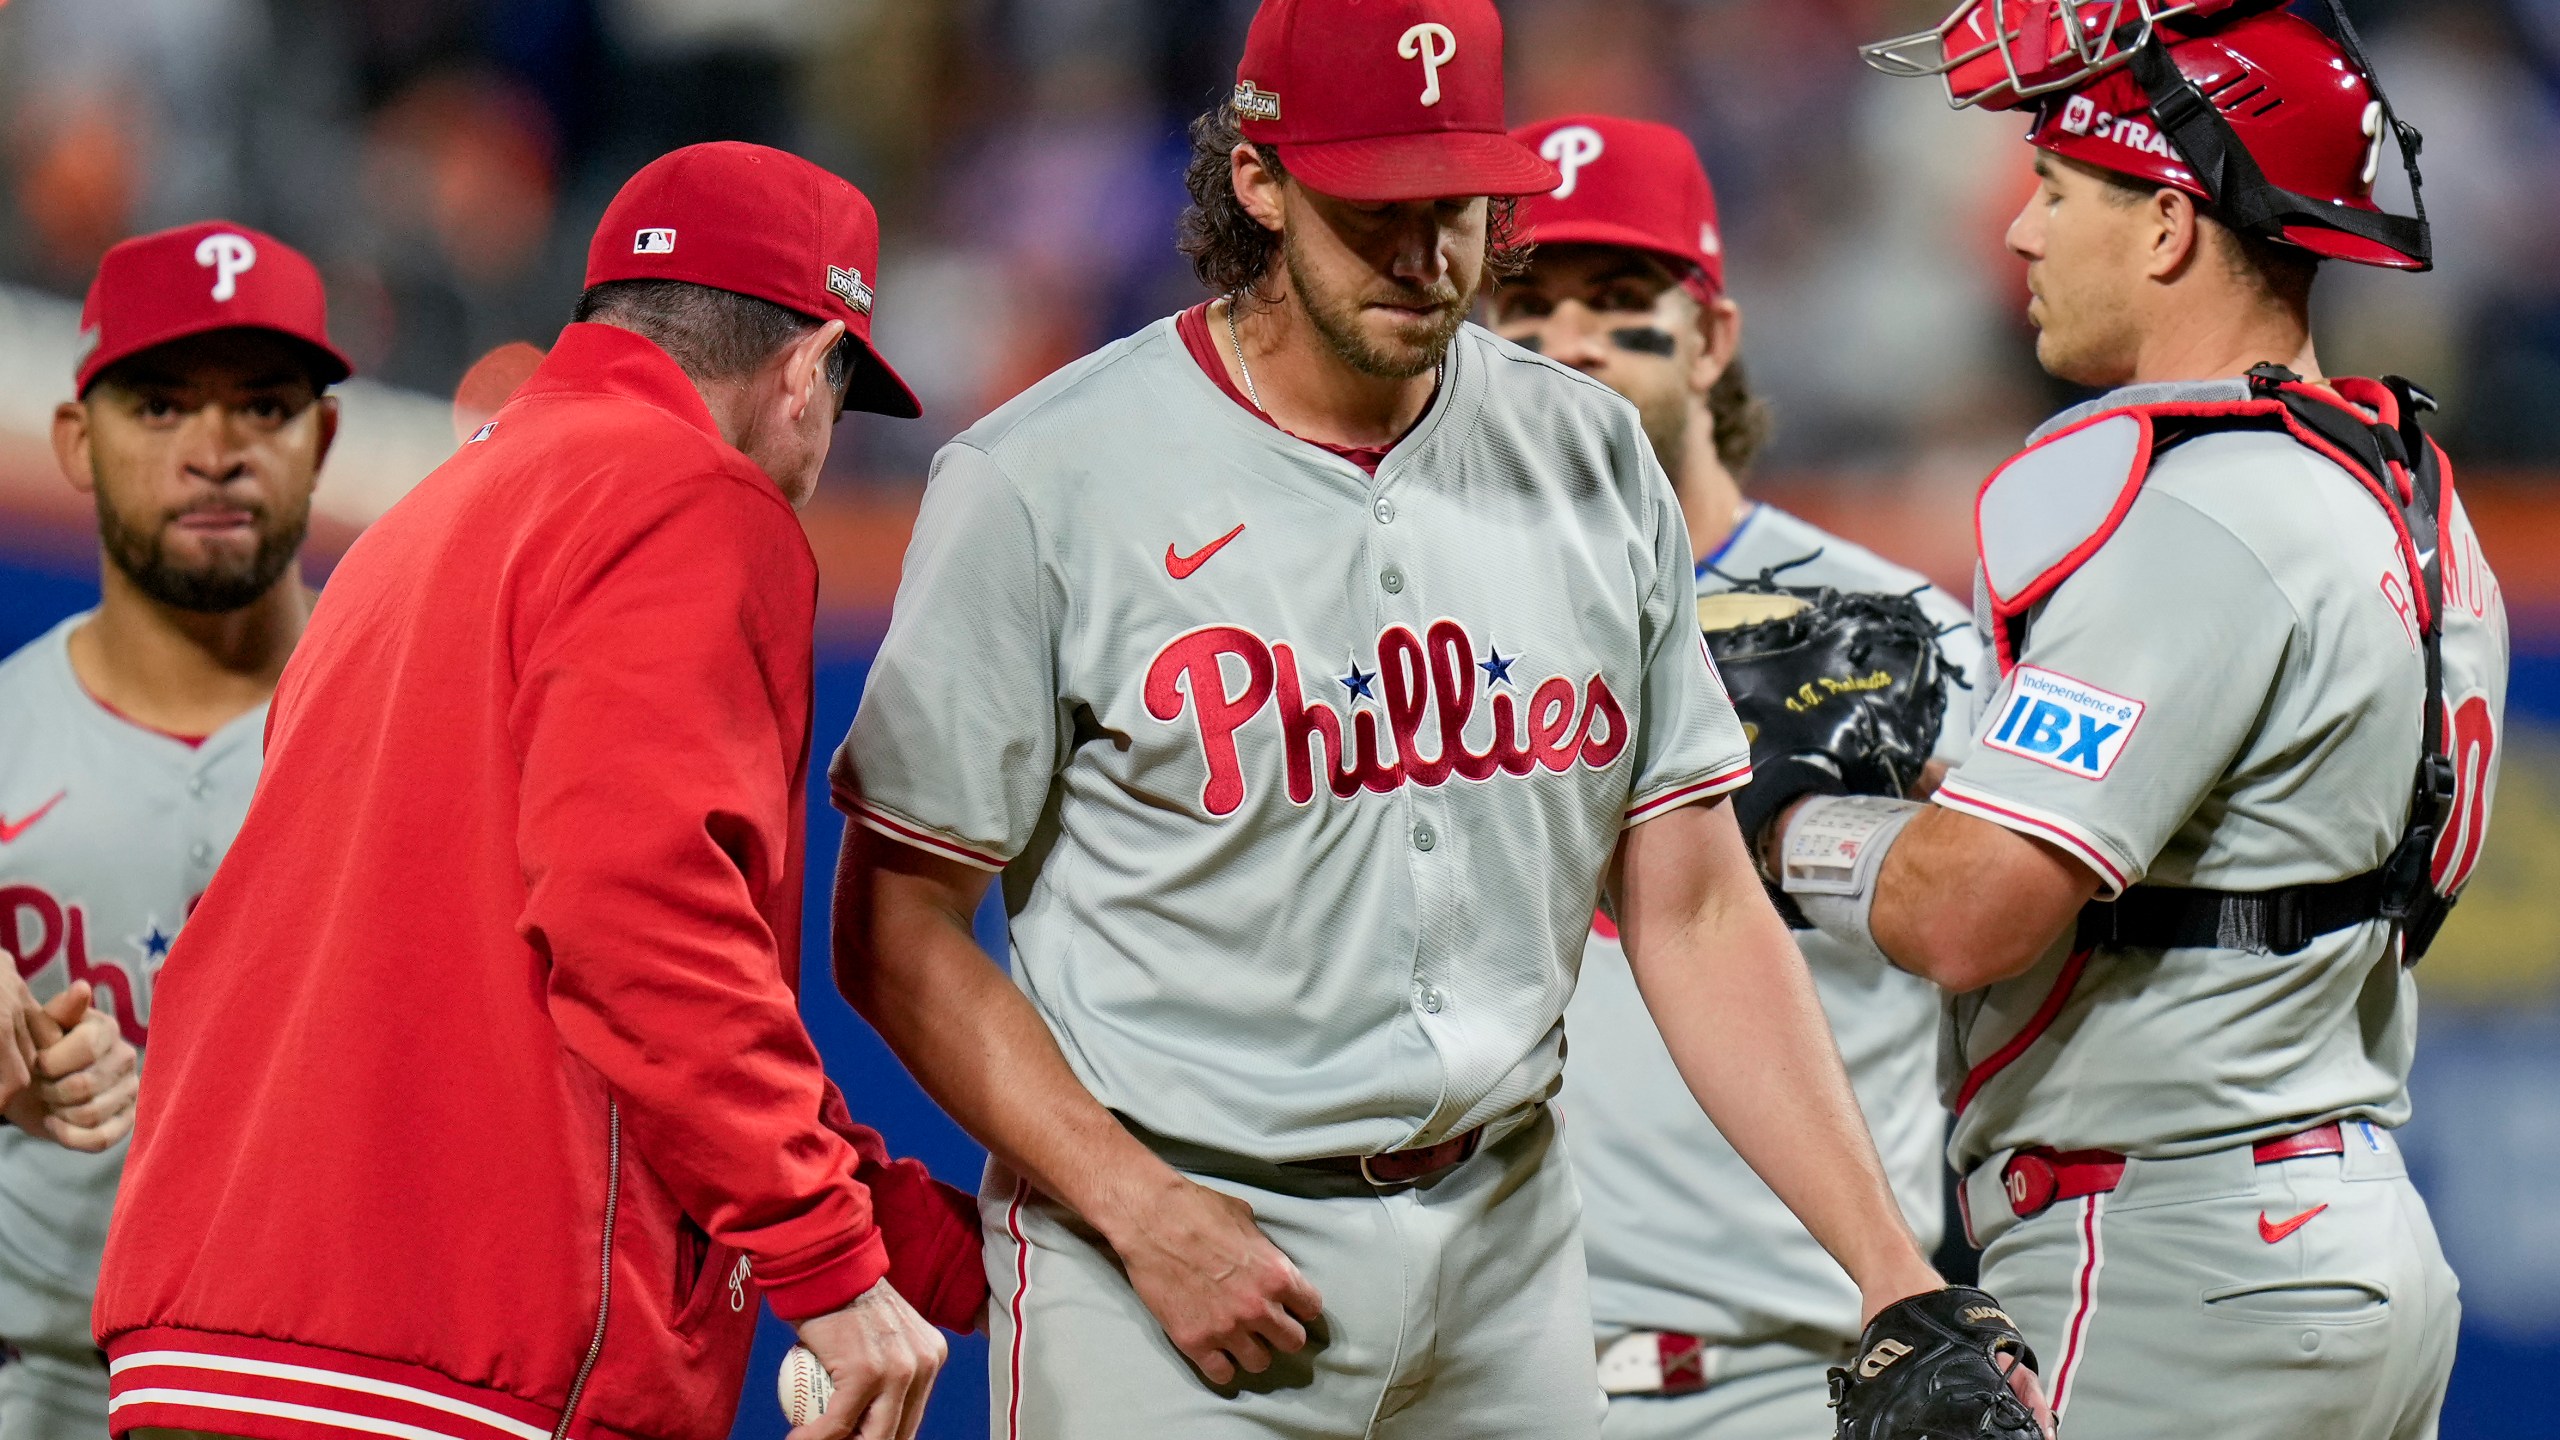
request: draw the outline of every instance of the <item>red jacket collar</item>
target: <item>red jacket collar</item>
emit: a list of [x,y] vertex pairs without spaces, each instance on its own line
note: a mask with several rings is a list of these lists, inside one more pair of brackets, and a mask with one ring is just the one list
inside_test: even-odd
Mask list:
[[516,392],[517,398],[549,393],[599,393],[633,398],[666,411],[716,439],[722,439],[718,426],[697,389],[676,362],[652,341],[621,327],[595,323],[572,323],[564,328],[544,361]]

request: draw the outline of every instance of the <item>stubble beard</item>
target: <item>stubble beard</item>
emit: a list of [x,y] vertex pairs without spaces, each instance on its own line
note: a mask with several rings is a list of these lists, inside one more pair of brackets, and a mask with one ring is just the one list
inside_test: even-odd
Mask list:
[[308,530],[308,503],[280,515],[261,504],[248,505],[259,542],[248,556],[224,556],[189,567],[170,558],[164,538],[186,510],[167,512],[148,525],[132,525],[110,500],[104,480],[94,486],[102,547],[110,562],[142,592],[159,603],[190,613],[219,614],[240,610],[267,594],[294,563]]
[[1356,297],[1328,294],[1311,272],[1293,232],[1282,232],[1282,254],[1293,291],[1327,350],[1356,372],[1381,379],[1402,380],[1416,377],[1439,367],[1472,305],[1476,286],[1459,287],[1453,280],[1406,293],[1413,300],[1441,307],[1429,330],[1419,340],[1378,343],[1361,327],[1362,302]]
[[1630,396],[1638,411],[1641,426],[1665,474],[1677,477],[1681,472],[1681,460],[1691,434],[1692,410],[1686,390],[1674,388],[1666,392],[1642,396]]

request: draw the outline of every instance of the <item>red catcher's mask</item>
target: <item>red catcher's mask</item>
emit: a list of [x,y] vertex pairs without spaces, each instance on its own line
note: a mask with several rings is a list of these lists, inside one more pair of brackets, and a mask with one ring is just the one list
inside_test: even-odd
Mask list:
[[2395,118],[2338,0],[2330,0],[2339,39],[2263,0],[2201,0],[2177,5],[2141,0],[1970,0],[1939,29],[1866,47],[1868,63],[1890,74],[1943,76],[1953,105],[1995,109],[2038,107],[2029,142],[2056,155],[2193,195],[2219,220],[2243,234],[2288,243],[2327,258],[2411,271],[2431,268],[2431,242],[2422,201],[2414,218],[2388,215],[2372,199],[2386,140],[2397,139],[2414,194],[2419,185],[2416,130]]

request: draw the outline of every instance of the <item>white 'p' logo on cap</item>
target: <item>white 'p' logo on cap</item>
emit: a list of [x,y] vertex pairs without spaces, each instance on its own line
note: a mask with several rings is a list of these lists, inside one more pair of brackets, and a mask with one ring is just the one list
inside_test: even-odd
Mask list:
[[1542,158],[1557,166],[1562,176],[1561,183],[1551,192],[1555,199],[1569,198],[1577,190],[1579,169],[1601,157],[1605,149],[1604,137],[1595,129],[1584,125],[1566,125],[1554,130],[1541,142],[1539,152]]
[[1439,68],[1453,58],[1457,49],[1454,34],[1445,24],[1425,21],[1411,26],[1400,37],[1396,51],[1401,58],[1421,60],[1425,69],[1425,85],[1419,97],[1420,103],[1427,107],[1437,105],[1442,93],[1438,72]]
[[221,232],[205,236],[193,252],[196,263],[214,270],[216,278],[210,293],[213,300],[223,302],[231,300],[237,294],[237,277],[254,267],[257,256],[255,247],[249,239],[237,233]]

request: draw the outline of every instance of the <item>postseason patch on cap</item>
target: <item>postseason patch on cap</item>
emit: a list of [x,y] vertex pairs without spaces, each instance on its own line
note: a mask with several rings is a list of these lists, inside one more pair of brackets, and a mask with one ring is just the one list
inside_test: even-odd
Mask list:
[[1240,80],[1235,86],[1231,99],[1231,107],[1242,118],[1264,121],[1278,121],[1282,115],[1280,98],[1276,93],[1260,90],[1251,80]]
[[2011,698],[1984,743],[1989,748],[2010,753],[2091,781],[2104,778],[2121,754],[2145,708],[2143,702],[2119,696],[2036,666],[2019,666],[2012,674]]
[[632,253],[636,255],[657,255],[673,253],[676,241],[676,231],[671,228],[644,228],[637,231],[634,238]]
[[865,282],[858,270],[829,265],[827,272],[827,288],[858,314],[870,314],[873,302],[873,290]]

